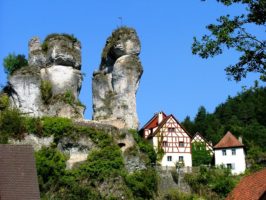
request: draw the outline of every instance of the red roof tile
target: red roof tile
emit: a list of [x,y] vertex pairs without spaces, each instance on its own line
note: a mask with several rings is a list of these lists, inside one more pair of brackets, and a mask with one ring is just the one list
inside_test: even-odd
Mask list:
[[257,172],[248,176],[244,177],[239,183],[227,197],[226,200],[265,200],[266,186],[266,168],[264,168],[264,169]]
[[[141,130],[144,129],[149,129],[157,127],[159,125],[158,121],[158,117],[159,113],[156,113],[143,127]],[[162,111],[163,119],[164,119],[168,116],[163,112]]]
[[38,183],[37,178],[37,173],[35,165],[34,152],[32,146],[28,145],[4,145],[0,144],[0,199],[3,200],[39,200],[40,198]]
[[224,137],[214,146],[214,149],[222,148],[237,147],[241,147],[245,146],[241,143],[240,142],[229,130]]

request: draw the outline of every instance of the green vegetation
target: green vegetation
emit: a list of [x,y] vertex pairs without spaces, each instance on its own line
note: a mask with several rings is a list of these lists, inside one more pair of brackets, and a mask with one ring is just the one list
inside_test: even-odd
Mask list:
[[235,186],[239,180],[239,177],[232,176],[230,170],[226,168],[212,168],[200,167],[200,171],[195,173],[186,174],[185,179],[187,182],[191,187],[193,191],[193,193],[195,193],[206,199],[212,200],[217,199],[224,199],[227,195]]
[[156,172],[153,168],[149,168],[146,170],[137,171],[131,174],[128,174],[126,177],[126,183],[133,193],[134,197],[134,199],[153,199],[154,193],[154,191],[157,191],[157,184],[158,180]]
[[147,141],[140,137],[137,131],[135,130],[129,130],[129,131],[133,136],[133,137],[137,144],[141,152],[142,152],[148,155],[149,160],[145,163],[153,165],[156,163],[157,157],[156,152],[154,150],[153,146]]
[[53,96],[52,87],[52,85],[50,81],[48,80],[42,80],[41,82],[40,89],[41,93],[41,97],[43,101],[44,104],[49,104],[50,101]]
[[[148,169],[129,174],[125,169],[124,162],[119,146],[115,143],[114,138],[109,134],[102,130],[74,123],[70,119],[55,117],[32,118],[21,115],[18,110],[6,107],[0,111],[0,143],[7,143],[10,138],[19,139],[23,139],[26,133],[34,134],[41,137],[54,135],[54,143],[49,147],[45,147],[35,153],[37,170],[41,194],[41,198],[45,200],[52,199],[56,200],[59,199],[116,199],[123,195],[125,199],[152,199],[157,190],[157,176],[155,170],[149,166]],[[87,160],[81,163],[70,170],[66,170],[66,163],[68,156],[64,154],[57,149],[58,144],[62,138],[68,138],[69,140],[76,141],[82,137],[87,138],[93,142],[96,147],[90,150]],[[156,155],[153,150],[153,148],[139,137],[136,131],[131,131],[138,140],[138,147],[144,155],[147,151],[148,157],[147,163],[151,166],[151,160],[156,160]],[[106,191],[105,187],[110,188],[114,188],[112,194]]]
[[10,101],[9,103],[9,98],[7,94],[5,93],[0,93],[0,112],[2,110],[6,110],[4,109],[8,108]]
[[114,47],[114,46],[117,42],[118,41],[122,39],[125,40],[129,39],[129,37],[133,34],[131,33],[135,33],[135,30],[133,28],[125,27],[127,26],[123,26],[118,28],[113,31],[111,36],[108,38],[105,46],[102,53],[102,63],[106,61],[107,59],[108,53],[109,53],[111,48]]
[[[222,138],[227,131],[231,131],[236,137],[242,136],[244,145],[245,145],[247,152],[249,152],[251,148],[259,150],[261,155],[266,151],[266,145],[265,147],[266,139],[266,108],[265,104],[266,100],[266,87],[259,87],[257,81],[254,86],[248,89],[245,89],[235,97],[228,97],[225,103],[218,105],[213,113],[207,113],[205,107],[200,107],[200,108],[194,120],[192,122],[188,116],[182,123],[187,130],[192,133],[200,132],[208,141],[212,141],[214,145]],[[250,158],[249,159],[258,162],[262,163],[266,159]]]
[[192,162],[193,166],[208,165],[210,165],[212,160],[212,156],[210,151],[208,150],[206,150],[206,143],[200,142],[196,142],[192,144]]
[[63,97],[63,101],[68,104],[71,105],[73,105],[75,102],[75,98],[73,93],[71,92],[73,91],[68,90],[64,93]]
[[266,56],[266,40],[256,36],[249,27],[255,27],[265,33],[266,11],[266,5],[265,0],[216,0],[226,6],[238,4],[244,8],[242,14],[232,17],[229,15],[222,16],[217,20],[218,24],[209,24],[206,28],[210,31],[210,35],[204,35],[199,42],[194,36],[194,41],[192,47],[192,53],[197,54],[201,57],[206,59],[209,57],[213,57],[223,53],[224,48],[233,49],[240,53],[239,61],[236,64],[228,66],[225,70],[229,76],[231,76],[237,81],[241,80],[241,78],[245,78],[248,72],[257,72],[261,74],[261,80],[266,81],[266,66],[265,62]]
[[184,193],[177,189],[171,189],[169,190],[163,194],[161,199],[164,200],[203,200],[203,199],[196,196],[197,195],[193,195],[185,193]]
[[51,34],[49,34],[44,40],[42,44],[42,49],[43,51],[47,51],[48,49],[48,41],[53,38],[54,39],[58,39],[65,38],[69,40],[73,43],[77,42],[78,40],[73,34],[69,34],[63,33],[61,34],[55,33]]
[[6,74],[10,75],[15,71],[23,67],[28,65],[28,62],[26,58],[25,59],[25,55],[19,54],[17,55],[13,53],[11,54],[10,54],[6,57],[4,58],[3,63],[4,69]]

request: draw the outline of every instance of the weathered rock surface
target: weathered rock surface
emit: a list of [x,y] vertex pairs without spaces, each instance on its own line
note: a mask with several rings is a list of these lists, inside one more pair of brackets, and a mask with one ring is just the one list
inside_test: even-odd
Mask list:
[[25,136],[24,139],[20,140],[10,139],[9,142],[10,144],[23,145],[27,144],[28,145],[32,145],[35,151],[39,151],[42,147],[50,147],[54,140],[54,138],[53,136],[47,137],[39,137],[33,134],[29,134]]
[[141,76],[143,72],[143,70],[138,56],[140,52],[140,42],[134,29],[123,27],[114,31],[107,41],[103,51],[101,64],[98,70],[94,72],[93,77],[92,89],[93,91],[93,119],[96,120],[111,124],[120,128],[129,128],[138,129],[138,118],[136,110],[136,94]]
[[[5,89],[10,97],[11,103],[23,112],[35,117],[47,115],[50,116],[58,116],[72,118],[83,118],[84,107],[79,102],[78,97],[81,87],[82,79],[82,75],[80,70],[81,66],[81,46],[79,41],[72,36],[64,34],[52,34],[47,36],[43,43],[41,43],[39,37],[33,37],[29,43],[29,66],[24,67],[14,72],[9,78],[9,84]],[[41,89],[45,81],[47,87],[42,90]],[[45,100],[44,102],[44,97],[46,94]]]

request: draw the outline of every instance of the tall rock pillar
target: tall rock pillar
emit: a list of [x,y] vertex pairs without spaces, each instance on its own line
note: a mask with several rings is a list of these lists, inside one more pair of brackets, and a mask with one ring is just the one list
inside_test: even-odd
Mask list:
[[131,28],[122,27],[117,29],[116,29],[108,39],[102,53],[102,58],[99,70],[95,71],[93,75],[92,85],[93,97],[93,119],[99,121],[117,126],[119,128],[129,128],[138,129],[138,118],[136,110],[136,94],[143,71],[141,63],[138,56],[140,52],[140,42],[135,30]]

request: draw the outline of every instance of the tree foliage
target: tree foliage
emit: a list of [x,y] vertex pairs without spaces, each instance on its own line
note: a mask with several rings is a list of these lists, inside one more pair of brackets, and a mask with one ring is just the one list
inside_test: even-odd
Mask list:
[[226,168],[212,168],[200,167],[200,168],[199,172],[189,173],[185,175],[185,179],[191,187],[193,192],[197,194],[198,194],[205,199],[224,199],[227,195],[235,186],[238,180],[234,177],[231,174],[230,170]]
[[17,55],[13,53],[11,54],[10,54],[6,57],[4,58],[3,63],[4,68],[6,73],[9,75],[11,74],[16,70],[20,68],[28,65],[28,62],[26,58],[25,59],[25,55],[19,54]]
[[201,57],[206,59],[223,53],[224,47],[228,49],[234,49],[241,54],[237,63],[229,66],[225,68],[227,75],[232,76],[237,81],[241,80],[241,78],[245,78],[248,72],[257,72],[261,74],[261,80],[266,81],[266,39],[261,39],[247,30],[249,26],[254,25],[261,29],[265,32],[266,10],[266,0],[216,0],[219,2],[227,6],[231,6],[233,4],[243,4],[246,8],[246,13],[233,17],[229,15],[222,16],[217,19],[217,24],[209,24],[206,28],[210,31],[210,35],[204,35],[200,41],[194,37],[194,41],[192,45],[192,53],[197,54]]
[[212,156],[210,150],[207,150],[206,147],[206,143],[202,142],[194,142],[192,145],[192,160],[193,166],[207,165],[211,164],[212,158]]

